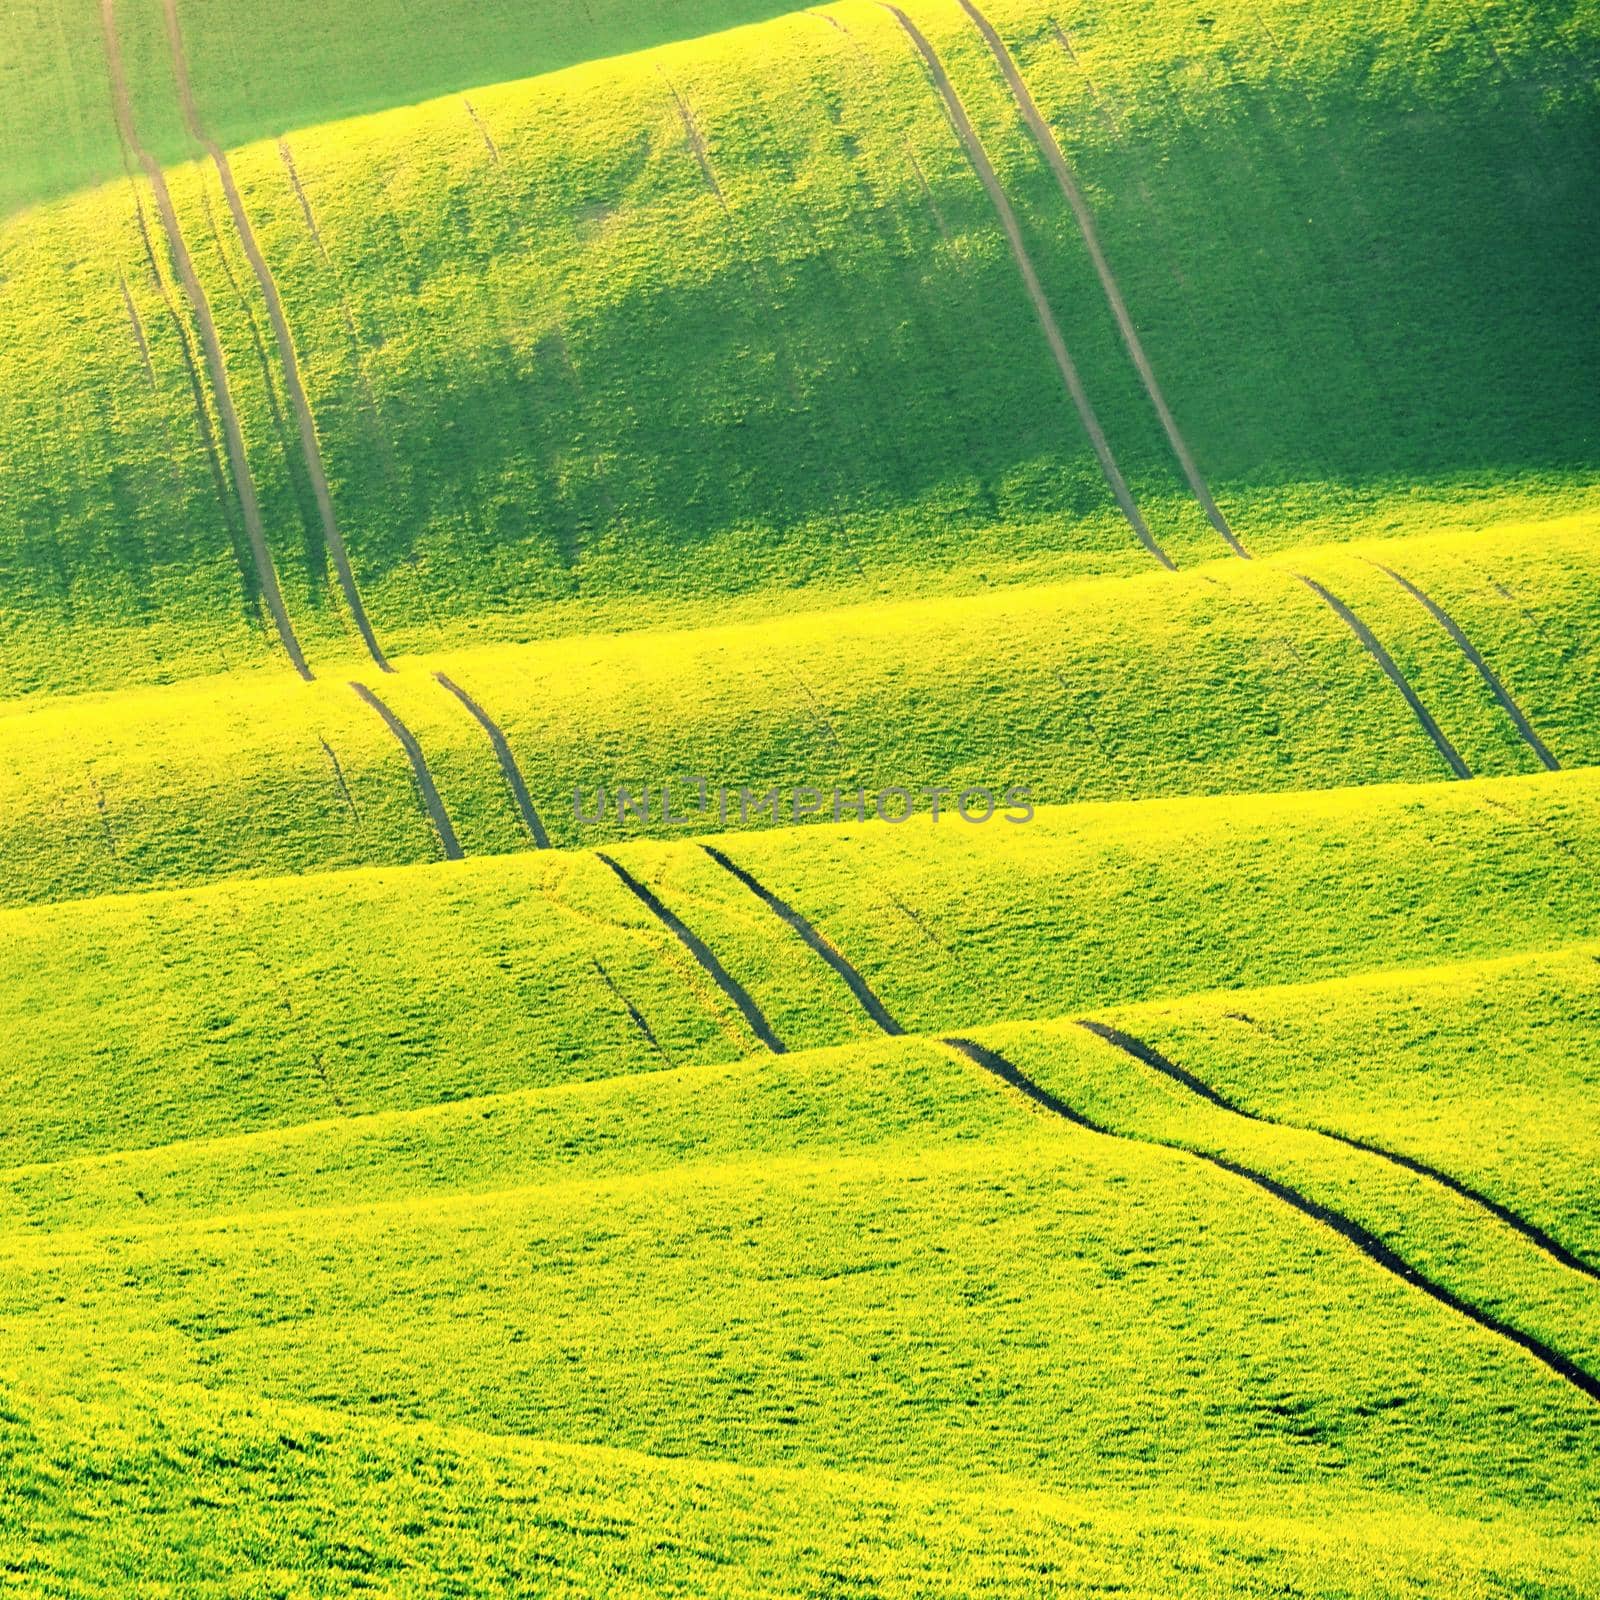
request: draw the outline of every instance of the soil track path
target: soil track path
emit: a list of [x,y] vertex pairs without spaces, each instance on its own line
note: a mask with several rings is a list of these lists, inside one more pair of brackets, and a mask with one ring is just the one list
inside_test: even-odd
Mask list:
[[337,521],[313,417],[301,378],[298,360],[282,299],[245,210],[226,151],[206,132],[194,98],[175,0],[164,0],[164,11],[173,66],[185,119],[194,138],[205,150],[215,166],[243,248],[263,295],[284,372],[286,389],[296,421],[328,551],[350,611],[368,653],[381,671],[392,672],[366,613]]
[[1176,565],[1156,540],[1133,499],[1071,357],[1023,239],[1019,222],[970,118],[934,48],[909,17],[895,5],[885,3],[885,8],[896,18],[924,60],[961,143],[1000,220],[1017,267],[1054,360],[1094,450],[1104,476],[1126,520],[1150,553],[1171,571]]
[[230,390],[220,341],[209,303],[190,256],[162,168],[139,141],[116,28],[115,0],[101,0],[102,27],[116,120],[124,145],[134,155],[150,184],[177,274],[192,308],[222,428],[235,491],[241,509],[259,589],[285,651],[299,676],[310,682],[312,675],[288,615],[266,540],[264,526],[245,450],[242,430]]
[[1402,695],[1416,718],[1458,779],[1471,779],[1472,772],[1443,732],[1397,664],[1371,631],[1351,609],[1317,581],[1296,573],[1297,578],[1323,601],[1356,637]]
[[1560,770],[1560,764],[1534,730],[1520,707],[1490,666],[1453,618],[1422,589],[1397,571],[1380,563],[1373,563],[1420,603],[1441,626],[1481,677],[1524,740],[1547,770]]
[[761,1042],[775,1054],[787,1053],[787,1047],[777,1035],[753,998],[726,970],[710,948],[647,887],[611,856],[597,851],[598,859],[606,865],[629,891],[678,939],[726,997],[734,1004]]
[[402,748],[410,763],[425,810],[439,838],[447,861],[463,859],[464,855],[420,746],[412,733],[395,713],[375,694],[363,684],[352,681],[350,686],[360,699],[378,714]]
[[1249,1183],[1347,1241],[1372,1263],[1474,1324],[1525,1351],[1592,1401],[1600,1402],[1600,1380],[1537,1337],[1507,1323],[1418,1271],[1375,1235],[1353,1219],[1250,1166],[1179,1143],[1118,1133],[1088,1118],[1038,1084],[1004,1056],[964,1038],[946,1038],[944,1043],[1049,1111],[1091,1133],[1129,1143],[1170,1150],[1192,1157]]
[[753,893],[803,940],[843,981],[869,1018],[887,1035],[900,1036],[905,1031],[854,967],[804,916],[766,888],[753,876],[716,847],[702,843],[705,853]]
[[973,0],[959,0],[996,60],[1022,116],[1052,171],[1073,215],[1119,329],[1123,341],[1188,484],[1210,523],[1238,556],[1248,559],[1248,553],[1217,505],[1169,405],[1142,344],[1114,274],[1103,251],[1092,214],[1050,124],[1044,119],[1007,45]]
[[1077,1025],[1146,1066],[1175,1081],[1221,1110],[1263,1125],[1315,1134],[1384,1160],[1435,1183],[1480,1208],[1523,1237],[1560,1264],[1587,1277],[1600,1280],[1600,1268],[1583,1259],[1537,1225],[1468,1184],[1433,1165],[1364,1138],[1284,1119],[1242,1107],[1138,1038],[1108,1024],[1081,1018]]
[[488,736],[503,774],[510,788],[522,822],[538,848],[550,849],[549,838],[515,757],[501,728],[473,698],[443,672],[434,672],[435,681],[460,702]]

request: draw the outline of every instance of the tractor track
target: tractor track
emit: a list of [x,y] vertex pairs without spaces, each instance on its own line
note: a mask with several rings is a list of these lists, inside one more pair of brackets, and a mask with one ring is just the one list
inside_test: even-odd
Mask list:
[[905,1031],[847,958],[800,913],[765,887],[752,875],[715,846],[703,843],[700,848],[714,861],[754,894],[805,942],[842,980],[867,1016],[888,1036],[901,1036]]
[[1485,1211],[1566,1268],[1600,1281],[1600,1268],[1579,1256],[1539,1226],[1466,1182],[1420,1159],[1386,1147],[1368,1139],[1251,1110],[1241,1106],[1189,1071],[1155,1050],[1150,1044],[1107,1023],[1080,1018],[1077,1025],[1143,1064],[1178,1083],[1217,1108],[1258,1124],[1317,1135],[1376,1157],[1433,1182]]
[[538,849],[550,849],[550,841],[542,820],[533,802],[523,775],[503,731],[477,701],[443,672],[435,671],[434,676],[436,682],[462,704],[487,735],[510,790],[521,820]]
[[313,677],[290,620],[266,540],[263,521],[245,450],[242,428],[233,401],[215,320],[186,244],[161,165],[139,141],[116,28],[115,0],[101,0],[102,29],[116,120],[124,146],[131,151],[150,184],[178,277],[192,308],[221,423],[236,496],[240,505],[259,589],[285,651],[299,676],[309,682]]
[[420,745],[409,729],[387,704],[364,684],[353,680],[349,686],[380,718],[400,745],[410,764],[425,811],[437,834],[447,860],[463,860],[464,854],[444,806]]
[[669,1066],[674,1064],[642,1013],[621,989],[611,974],[596,957],[591,956],[591,962],[609,992],[623,1005],[630,1020],[638,1032]]
[[1560,764],[1534,730],[1525,714],[1485,659],[1451,615],[1420,587],[1394,569],[1374,561],[1375,566],[1389,577],[1421,604],[1446,632],[1469,663],[1478,673],[1519,733],[1547,771],[1560,770]]
[[129,320],[131,332],[139,352],[142,367],[151,390],[158,393],[158,386],[152,361],[149,343],[129,286],[125,274],[119,273],[118,278],[122,298]]
[[1394,686],[1398,689],[1417,720],[1446,762],[1455,778],[1465,780],[1474,775],[1441,729],[1393,658],[1351,608],[1315,580],[1296,572],[1295,577],[1315,594],[1340,619],[1377,663]]
[[925,63],[960,142],[998,216],[1019,273],[1057,367],[1113,495],[1127,522],[1146,549],[1167,569],[1175,570],[1175,564],[1151,532],[1132,496],[1071,357],[1022,236],[1020,225],[976,130],[936,51],[909,16],[897,6],[880,0],[900,24]]
[[597,858],[607,866],[623,885],[684,947],[727,999],[733,1003],[762,1044],[775,1054],[787,1053],[787,1048],[750,994],[727,971],[706,943],[697,935],[644,884],[612,857],[602,852],[596,852]]
[[973,0],[958,0],[992,53],[1037,147],[1045,157],[1072,212],[1127,351],[1186,480],[1207,519],[1236,555],[1248,559],[1248,552],[1218,506],[1169,405],[1135,327],[1119,285],[1101,245],[1092,213],[1051,125],[1044,119],[1006,43]]
[[[277,345],[288,397],[295,417],[327,548],[349,609],[369,655],[381,672],[392,672],[367,615],[334,510],[330,488],[283,301],[242,202],[227,153],[205,130],[194,98],[175,0],[163,0],[168,40],[183,113],[191,133],[210,158],[216,170],[243,249],[260,288]],[[102,0],[109,7],[115,0]]]
[[1600,1403],[1600,1379],[1542,1340],[1498,1318],[1416,1269],[1383,1241],[1351,1217],[1254,1168],[1230,1159],[1175,1142],[1119,1133],[1091,1119],[1037,1083],[1002,1054],[963,1038],[947,1038],[941,1042],[1014,1088],[1051,1113],[1088,1132],[1126,1143],[1169,1150],[1191,1157],[1249,1183],[1349,1243],[1373,1264],[1475,1325],[1526,1352],[1589,1399]]
[[231,497],[201,378],[190,339],[190,331],[176,305],[158,263],[142,198],[135,187],[134,194],[136,217],[152,281],[172,326],[181,354],[198,430],[206,456],[220,515],[227,529],[239,571],[247,607],[254,609],[259,599],[259,591],[251,586],[249,571],[255,564],[251,549],[239,545],[230,508],[237,498]]

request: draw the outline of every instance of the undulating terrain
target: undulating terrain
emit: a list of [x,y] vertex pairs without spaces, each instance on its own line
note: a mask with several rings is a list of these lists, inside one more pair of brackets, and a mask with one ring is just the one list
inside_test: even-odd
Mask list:
[[1084,0],[837,0],[439,0],[18,0],[0,22],[0,1593],[34,1596],[1062,1596],[1593,1600],[1600,1576],[1600,11],[1594,0]]

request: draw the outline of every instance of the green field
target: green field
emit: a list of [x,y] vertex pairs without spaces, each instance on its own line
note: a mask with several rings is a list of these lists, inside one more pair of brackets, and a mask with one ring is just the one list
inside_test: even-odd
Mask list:
[[1044,6],[1036,0],[520,4],[22,0],[0,18],[0,1595],[67,1597],[1127,1596],[1132,1600],[1592,1600],[1600,1588],[1600,560],[1600,8],[1586,0]]

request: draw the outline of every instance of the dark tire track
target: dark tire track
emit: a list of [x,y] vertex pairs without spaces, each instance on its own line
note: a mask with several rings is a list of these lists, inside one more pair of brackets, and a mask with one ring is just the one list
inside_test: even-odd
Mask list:
[[120,290],[129,321],[131,331],[140,355],[141,364],[150,388],[154,392],[159,392],[147,337],[125,275],[119,272],[118,277]]
[[198,430],[205,451],[218,509],[228,533],[240,579],[246,613],[257,618],[263,597],[250,544],[240,544],[231,508],[238,503],[236,496],[231,496],[191,341],[191,332],[172,297],[158,263],[142,197],[134,186],[134,200],[138,226],[153,286],[159,296],[178,342]]
[[348,784],[341,764],[334,750],[325,739],[319,738],[319,744],[328,760],[345,803],[359,824],[361,820],[360,813]]
[[999,218],[1018,271],[1058,369],[1117,504],[1141,543],[1166,569],[1176,570],[1174,563],[1150,531],[1131,494],[1070,355],[1025,244],[1018,221],[979,136],[936,51],[910,18],[894,4],[884,6],[898,21],[923,59],[956,133]]
[[804,941],[843,981],[868,1017],[888,1036],[901,1036],[905,1031],[851,963],[800,913],[772,892],[715,846],[702,844],[704,852],[754,894]]
[[481,137],[494,164],[498,166],[503,164],[500,151],[488,128],[480,116],[470,99],[464,96],[463,103],[468,115]]
[[1092,214],[1052,128],[1040,112],[1008,46],[973,0],[958,1],[975,25],[1000,68],[1018,108],[1037,146],[1045,157],[1072,212],[1127,351],[1188,484],[1209,522],[1237,556],[1248,559],[1249,554],[1220,510],[1167,401],[1138,334],[1114,274],[1103,251]]
[[642,1013],[623,992],[612,976],[596,957],[591,956],[591,961],[597,973],[607,988],[623,1006],[632,1023],[641,1035],[669,1066],[673,1064]]
[[375,711],[401,746],[411,766],[425,811],[438,836],[447,860],[461,860],[464,855],[429,769],[423,751],[414,736],[397,715],[375,694],[362,683],[351,681],[350,687],[362,701]]
[[264,299],[283,368],[287,393],[294,413],[329,556],[333,562],[349,610],[371,658],[382,672],[392,672],[366,613],[334,511],[331,492],[284,305],[275,280],[263,256],[238,189],[226,151],[205,131],[194,99],[175,0],[164,0],[167,34],[183,112],[190,131],[213,162],[243,248]]
[[1539,1226],[1473,1186],[1420,1159],[1385,1147],[1369,1139],[1246,1109],[1152,1047],[1148,1043],[1109,1024],[1090,1019],[1078,1019],[1079,1026],[1153,1070],[1177,1082],[1221,1110],[1262,1125],[1315,1134],[1376,1157],[1437,1184],[1480,1208],[1563,1266],[1600,1281],[1600,1268],[1576,1254]]
[[1473,774],[1425,706],[1413,687],[1388,652],[1353,611],[1318,582],[1301,574],[1293,574],[1325,603],[1355,636],[1402,695],[1413,714],[1445,760],[1455,779],[1470,779]]
[[1041,1087],[1004,1056],[966,1039],[949,1038],[943,1042],[1045,1108],[1084,1130],[1126,1143],[1166,1149],[1195,1158],[1247,1182],[1344,1239],[1372,1263],[1477,1326],[1518,1347],[1591,1400],[1600,1403],[1600,1379],[1543,1341],[1505,1322],[1415,1269],[1390,1247],[1355,1220],[1250,1166],[1175,1142],[1118,1133],[1084,1116],[1058,1097]]
[[708,187],[725,213],[730,209],[711,162],[707,143],[687,103],[677,88],[662,72],[661,76],[670,94],[690,148],[700,167]]
[[1424,607],[1446,632],[1467,660],[1473,666],[1524,740],[1547,770],[1560,770],[1560,764],[1534,730],[1520,707],[1482,655],[1451,616],[1420,587],[1389,566],[1374,562],[1375,566],[1393,580]]
[[125,147],[132,152],[150,184],[176,272],[192,309],[221,424],[235,493],[240,506],[259,589],[285,651],[298,674],[309,682],[313,677],[289,618],[266,540],[264,526],[246,453],[241,425],[231,395],[223,353],[210,305],[193,265],[162,168],[139,141],[116,28],[115,0],[101,0],[102,27],[116,121]]
[[487,734],[524,826],[539,849],[551,848],[548,835],[534,804],[520,768],[501,728],[473,698],[443,672],[434,672],[435,681],[460,702]]
[[777,1035],[753,998],[726,970],[710,948],[647,887],[611,856],[597,851],[597,857],[685,948],[723,994],[734,1004],[761,1042],[775,1054],[787,1053],[787,1047]]

